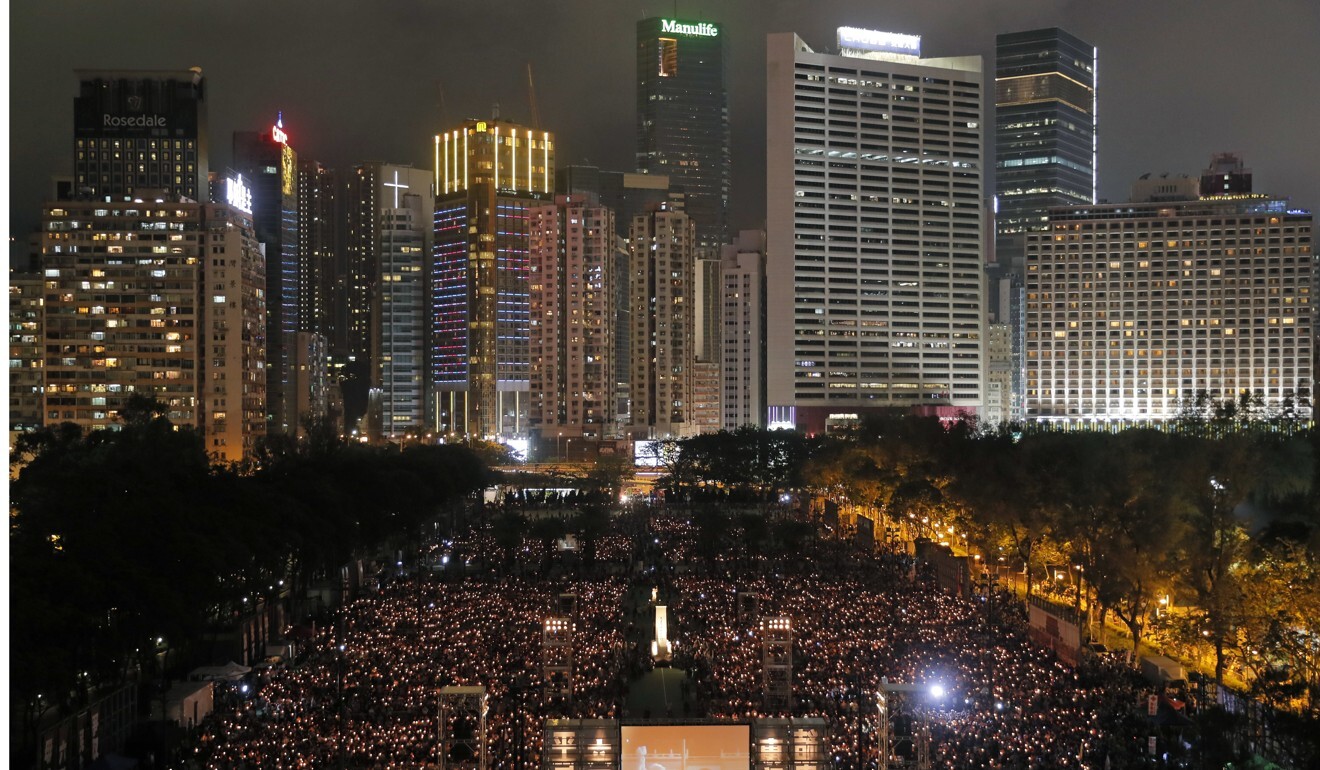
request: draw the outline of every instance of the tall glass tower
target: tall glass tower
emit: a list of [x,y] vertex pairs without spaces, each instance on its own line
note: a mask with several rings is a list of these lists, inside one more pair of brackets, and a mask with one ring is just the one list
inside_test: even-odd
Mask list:
[[996,226],[995,256],[987,271],[991,283],[989,321],[1009,326],[1012,381],[1010,417],[1022,418],[1024,326],[1022,313],[1025,279],[1025,244],[1029,233],[1047,230],[1049,207],[1093,204],[1096,199],[1096,48],[1059,28],[1002,34],[997,37],[995,93],[996,108],[995,163]]
[[729,126],[724,63],[724,31],[719,24],[650,17],[637,24],[637,167],[643,173],[668,175],[672,186],[682,190],[686,195],[685,211],[696,223],[698,247],[715,255],[727,239],[727,207],[730,184]]

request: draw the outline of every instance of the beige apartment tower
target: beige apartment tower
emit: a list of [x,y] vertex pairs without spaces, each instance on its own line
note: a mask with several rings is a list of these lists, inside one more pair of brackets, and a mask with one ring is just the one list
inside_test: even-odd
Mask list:
[[553,205],[530,207],[530,421],[533,432],[545,439],[563,437],[601,439],[613,431],[615,372],[614,368],[615,338],[614,309],[615,225],[613,212],[585,195],[559,195]]

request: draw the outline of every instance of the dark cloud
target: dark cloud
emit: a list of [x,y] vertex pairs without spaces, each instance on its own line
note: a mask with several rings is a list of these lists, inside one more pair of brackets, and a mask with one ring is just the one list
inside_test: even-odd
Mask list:
[[926,2],[731,0],[727,2],[591,0],[296,0],[102,3],[85,0],[16,0],[11,9],[11,228],[19,237],[34,225],[51,175],[69,172],[74,68],[204,68],[209,80],[213,167],[228,162],[231,131],[264,127],[282,108],[292,143],[302,154],[338,166],[372,158],[428,166],[430,138],[439,127],[465,117],[489,114],[495,103],[510,120],[530,121],[526,64],[532,64],[541,124],[560,135],[560,163],[587,160],[606,167],[631,168],[634,150],[634,24],[648,12],[726,24],[734,170],[732,225],[760,226],[764,217],[764,39],[767,32],[796,31],[817,51],[833,46],[833,28],[846,24],[921,34],[927,56],[983,54],[990,72],[996,33],[1058,25],[1100,46],[1100,195],[1122,200],[1132,179],[1144,171],[1195,172],[1218,150],[1239,151],[1254,170],[1258,190],[1291,196],[1299,206],[1320,207],[1320,153],[1314,140],[1320,120],[1320,64],[1311,52],[1320,33],[1320,2],[1293,0],[1245,4],[1237,0],[1076,0],[930,0]]

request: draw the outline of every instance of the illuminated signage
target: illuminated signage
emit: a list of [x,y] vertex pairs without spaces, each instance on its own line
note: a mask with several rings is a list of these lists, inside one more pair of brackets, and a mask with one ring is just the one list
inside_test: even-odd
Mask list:
[[103,114],[102,126],[106,128],[162,128],[167,126],[166,117],[158,115],[120,116]]
[[282,112],[277,114],[277,122],[272,128],[271,133],[272,139],[277,143],[287,145],[287,135],[282,129]]
[[701,22],[693,23],[681,22],[669,19],[661,19],[661,31],[665,33],[707,37],[717,37],[719,33],[717,26],[711,23]]
[[481,121],[476,124],[476,131],[480,133],[485,133],[487,130],[487,125],[485,121]]
[[226,189],[226,203],[248,214],[252,214],[252,194],[250,188],[242,181],[242,175],[227,180]]
[[920,36],[851,27],[837,27],[838,46],[841,50],[864,53],[877,52],[899,54],[920,57]]

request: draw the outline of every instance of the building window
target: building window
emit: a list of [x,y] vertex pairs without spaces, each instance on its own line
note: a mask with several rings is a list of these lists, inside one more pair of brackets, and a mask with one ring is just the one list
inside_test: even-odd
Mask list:
[[677,40],[669,38],[658,38],[658,74],[662,77],[672,77],[677,75]]

